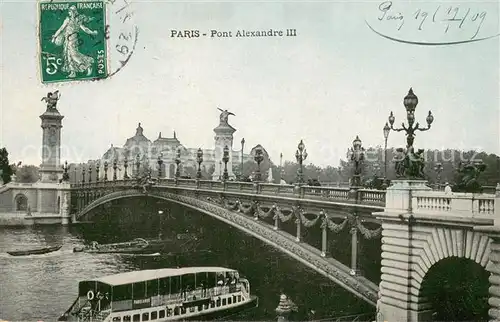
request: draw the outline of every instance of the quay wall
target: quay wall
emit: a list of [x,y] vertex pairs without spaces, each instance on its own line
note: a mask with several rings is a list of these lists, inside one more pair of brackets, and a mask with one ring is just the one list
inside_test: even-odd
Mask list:
[[26,226],[39,225],[49,225],[62,224],[62,219],[60,215],[55,213],[51,214],[45,214],[41,215],[33,214],[30,216],[23,212],[22,213],[16,212],[12,212],[8,213],[0,213],[0,227]]

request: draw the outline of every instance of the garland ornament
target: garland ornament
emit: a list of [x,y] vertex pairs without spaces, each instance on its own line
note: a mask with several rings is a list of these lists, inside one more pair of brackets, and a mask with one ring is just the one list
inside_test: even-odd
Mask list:
[[382,227],[376,228],[378,229],[371,230],[363,226],[362,222],[364,221],[359,218],[360,217],[356,217],[356,227],[366,240],[367,239],[372,239],[380,236],[381,235]]

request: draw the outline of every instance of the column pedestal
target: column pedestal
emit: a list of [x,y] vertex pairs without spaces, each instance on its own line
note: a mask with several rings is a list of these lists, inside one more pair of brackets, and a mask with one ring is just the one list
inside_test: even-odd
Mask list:
[[377,322],[394,321],[414,322],[419,321],[432,321],[432,311],[419,304],[420,300],[415,289],[414,273],[412,269],[414,257],[411,242],[413,236],[412,229],[414,218],[412,212],[412,191],[431,190],[423,180],[394,180],[392,185],[386,190],[386,205],[383,212],[373,214],[382,221],[382,261],[381,270],[382,276],[379,288],[379,299],[377,303]]

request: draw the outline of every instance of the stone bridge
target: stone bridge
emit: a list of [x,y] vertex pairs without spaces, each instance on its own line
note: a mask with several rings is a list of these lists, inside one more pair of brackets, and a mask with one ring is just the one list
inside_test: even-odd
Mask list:
[[[91,220],[97,213],[91,211],[101,205],[116,199],[144,196],[167,200],[193,209],[213,217],[257,238],[287,254],[335,282],[372,305],[376,306],[378,286],[359,274],[356,268],[357,256],[358,232],[367,239],[380,237],[381,228],[369,229],[364,223],[378,223],[371,213],[384,210],[385,191],[342,188],[332,188],[237,182],[227,182],[181,179],[158,179],[154,185],[137,185],[136,181],[130,180],[103,181],[73,185],[71,189],[72,196],[71,211],[73,222]],[[328,255],[328,235],[339,232],[344,229],[350,229],[352,238],[351,268]],[[304,230],[315,226],[321,226],[321,247],[315,247],[305,242],[302,237]],[[295,228],[292,234],[281,227],[284,223],[293,223]]]
[[[170,201],[211,216],[263,241],[292,257],[338,284],[356,296],[377,307],[377,321],[429,321],[436,309],[427,297],[424,285],[431,269],[438,263],[450,258],[465,258],[482,266],[489,274],[489,314],[492,320],[500,320],[500,188],[499,184],[494,195],[484,194],[450,193],[430,190],[425,181],[395,180],[386,191],[331,187],[320,187],[178,179],[158,179],[152,184],[139,185],[133,180],[115,180],[70,185],[66,183],[51,186],[10,184],[0,188],[0,198],[9,211],[30,205],[44,205],[50,213],[60,215],[61,223],[91,220],[100,213],[92,210],[99,206],[116,199],[146,196]],[[366,239],[381,237],[381,280],[379,286],[361,275],[356,267],[358,235]],[[328,249],[329,237],[347,228],[351,234],[351,266],[346,265],[333,258]],[[306,231],[319,227],[318,246],[305,241]],[[44,214],[35,206],[29,215],[33,221]],[[46,194],[50,202],[43,201]]]

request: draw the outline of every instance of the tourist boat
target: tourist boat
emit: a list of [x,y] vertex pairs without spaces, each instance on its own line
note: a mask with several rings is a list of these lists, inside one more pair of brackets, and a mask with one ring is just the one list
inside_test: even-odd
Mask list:
[[72,250],[75,252],[98,253],[139,253],[143,252],[147,249],[150,244],[148,241],[142,238],[137,238],[131,241],[125,242],[108,244],[104,244],[100,245],[97,241],[93,241],[90,246],[82,247],[76,247]]
[[107,276],[90,280],[86,280],[79,283],[78,297],[66,312],[60,317],[58,321],[96,321],[113,322],[195,320],[222,317],[230,315],[258,306],[258,298],[250,293],[250,285],[248,280],[240,277],[238,271],[221,267],[187,267],[183,268],[172,268],[136,271]]
[[62,244],[61,246],[57,246],[47,247],[35,249],[18,251],[10,251],[6,252],[10,255],[15,256],[20,256],[35,255],[44,254],[57,251],[61,248],[62,248]]

